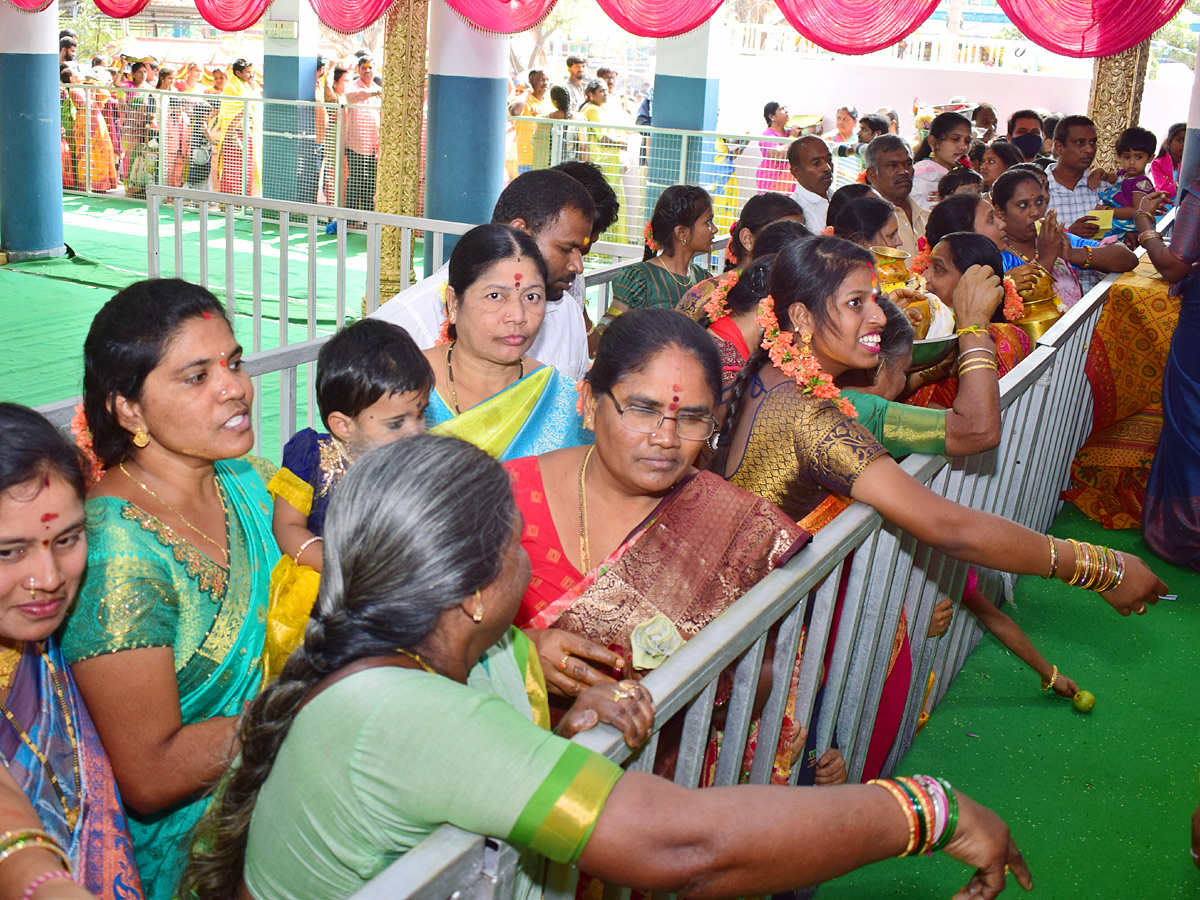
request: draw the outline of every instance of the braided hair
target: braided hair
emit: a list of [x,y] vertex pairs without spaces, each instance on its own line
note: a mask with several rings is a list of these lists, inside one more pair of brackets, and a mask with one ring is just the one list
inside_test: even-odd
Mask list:
[[[783,330],[790,330],[790,306],[799,302],[809,310],[817,327],[823,329],[833,326],[832,299],[843,282],[856,269],[863,266],[874,268],[874,257],[868,250],[843,239],[831,236],[819,236],[789,244],[776,255],[771,271],[770,296],[774,302],[773,311]],[[727,414],[718,439],[718,448],[709,469],[723,475],[732,436],[737,427],[744,397],[764,366],[770,363],[768,352],[760,347],[753,353],[727,393]]]
[[219,786],[213,803],[197,827],[178,895],[204,900],[224,900],[236,896],[243,874],[248,833],[257,798],[301,705],[318,681],[357,660],[395,653],[397,647],[421,651],[443,613],[497,579],[518,518],[508,475],[488,454],[458,439],[427,434],[380,447],[364,455],[347,473],[330,502],[325,533],[323,571],[316,604],[306,629],[304,643],[290,656],[279,677],[250,704],[239,729],[241,757]]

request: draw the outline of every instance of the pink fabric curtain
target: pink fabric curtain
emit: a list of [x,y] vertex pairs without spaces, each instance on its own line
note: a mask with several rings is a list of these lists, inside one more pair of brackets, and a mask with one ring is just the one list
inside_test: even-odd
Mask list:
[[[469,23],[484,31],[500,34],[511,34],[531,28],[548,15],[556,0],[447,0],[448,5]],[[352,5],[356,0],[334,0]]]
[[27,12],[34,13],[41,12],[48,8],[56,0],[10,0],[11,4],[19,9]]
[[[829,0],[776,0],[779,9],[803,37],[832,52],[851,55],[867,54],[893,45],[912,32],[931,15],[938,4],[938,0]],[[1059,0],[1033,0],[1042,4]]]
[[96,6],[104,15],[114,18],[129,18],[143,11],[149,5],[149,0],[96,0]]
[[271,0],[196,0],[197,9],[205,20],[219,29],[226,31],[240,31],[248,28],[260,20]]
[[724,0],[596,0],[606,15],[625,31],[646,38],[664,38],[677,36],[697,28],[709,19],[721,5]]
[[1183,5],[1183,0],[998,0],[1000,7],[1024,36],[1041,46],[1058,54],[1073,57],[1091,57],[1115,55],[1136,46],[1173,18]]
[[360,31],[386,15],[389,8],[395,0],[310,0],[311,5],[323,23],[337,31],[348,34]]

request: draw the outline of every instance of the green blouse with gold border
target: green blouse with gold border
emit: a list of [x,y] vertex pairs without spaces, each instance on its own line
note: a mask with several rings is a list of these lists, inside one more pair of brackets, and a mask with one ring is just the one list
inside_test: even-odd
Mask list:
[[946,454],[946,411],[921,407],[890,401],[878,396],[843,388],[842,395],[851,402],[858,414],[858,423],[867,429],[893,457],[899,458],[914,453],[924,453],[942,455]]

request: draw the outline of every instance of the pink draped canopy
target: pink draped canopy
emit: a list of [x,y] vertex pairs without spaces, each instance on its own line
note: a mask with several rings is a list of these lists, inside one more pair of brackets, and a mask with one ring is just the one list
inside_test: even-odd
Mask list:
[[[998,0],[1000,6],[1024,36],[1052,52],[1075,57],[1113,56],[1142,42],[1179,12],[1184,0]],[[938,0],[775,0],[783,16],[805,38],[830,51],[856,56],[894,45],[915,30],[933,13]],[[624,30],[645,38],[670,38],[694,29],[714,14],[724,0],[596,0],[603,12]],[[458,14],[482,30],[508,35],[526,30],[548,15],[556,0],[446,0]],[[321,21],[343,33],[359,31],[384,15],[395,0],[310,0]],[[196,0],[197,9],[209,23],[227,32],[245,29],[260,19],[270,0]],[[96,0],[98,8],[107,16],[125,19],[145,9],[149,0]],[[32,12],[44,11],[54,0],[6,0],[21,9]]]

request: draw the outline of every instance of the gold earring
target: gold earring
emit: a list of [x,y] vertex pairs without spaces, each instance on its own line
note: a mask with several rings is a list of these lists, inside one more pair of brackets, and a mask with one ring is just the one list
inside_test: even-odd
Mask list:
[[801,340],[802,344],[801,351],[801,356],[806,358],[812,356],[811,344],[812,334],[806,330],[801,333]]
[[139,448],[143,448],[147,446],[150,439],[148,433],[147,433],[139,427],[135,432],[132,438],[132,443]]
[[472,618],[475,623],[480,623],[484,617],[484,612],[481,600],[481,590],[475,590],[475,598],[478,604],[472,615]]

